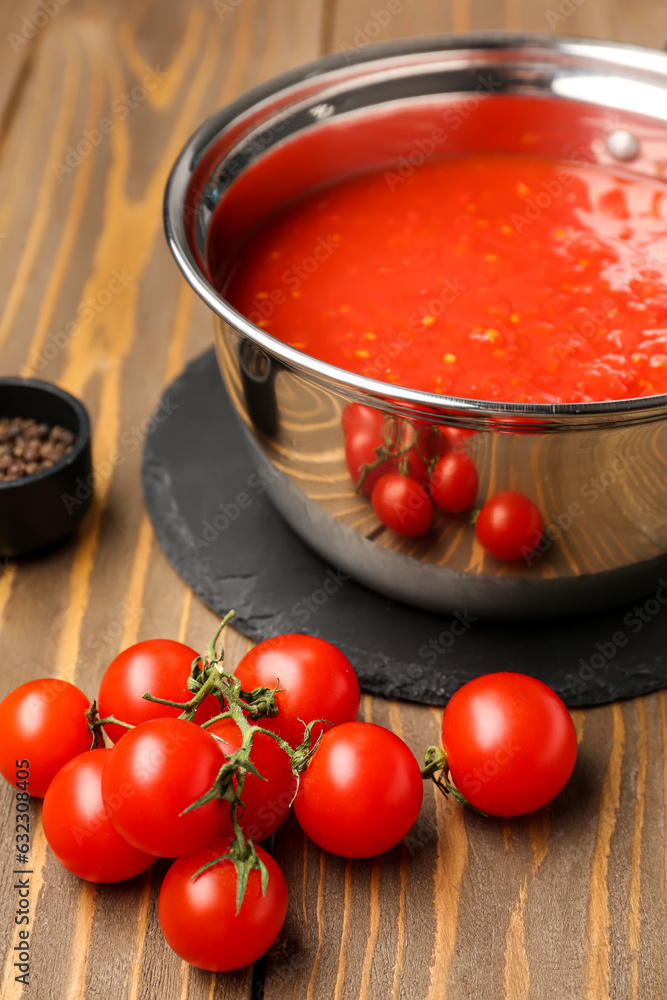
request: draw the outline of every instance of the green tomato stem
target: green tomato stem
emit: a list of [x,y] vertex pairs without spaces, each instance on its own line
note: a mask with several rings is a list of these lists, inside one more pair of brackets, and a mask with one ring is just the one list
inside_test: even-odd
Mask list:
[[128,723],[118,719],[113,716],[109,716],[102,719],[98,719],[93,722],[92,725],[98,727],[103,726],[106,724],[112,724],[120,726],[127,729],[131,729],[135,728],[134,725]]
[[486,817],[488,815],[469,802],[451,781],[447,755],[441,747],[431,746],[425,751],[425,765],[421,772],[423,779],[430,778],[441,792],[446,796],[450,795],[463,805],[467,806],[480,815]]

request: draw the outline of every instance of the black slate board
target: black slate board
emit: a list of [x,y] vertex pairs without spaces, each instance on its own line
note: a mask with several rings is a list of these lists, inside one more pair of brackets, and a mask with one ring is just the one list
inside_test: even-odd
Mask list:
[[[146,505],[159,542],[177,572],[207,606],[221,616],[232,607],[236,612],[235,626],[256,642],[289,631],[312,633],[337,644],[355,665],[362,689],[377,695],[443,705],[458,687],[478,674],[499,670],[515,670],[532,674],[550,684],[570,706],[599,704],[648,692],[667,685],[667,602],[667,590],[657,578],[653,592],[645,601],[582,618],[512,623],[469,621],[463,607],[456,617],[426,613],[378,595],[341,574],[306,546],[290,529],[272,505],[244,449],[243,441],[211,350],[195,361],[167,388],[149,428],[143,456],[142,480]],[[246,494],[247,506],[238,505],[239,494]]]

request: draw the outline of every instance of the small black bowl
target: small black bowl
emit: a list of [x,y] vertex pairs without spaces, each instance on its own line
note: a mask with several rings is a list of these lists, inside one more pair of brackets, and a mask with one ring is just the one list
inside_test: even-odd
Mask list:
[[9,417],[31,418],[51,426],[58,425],[76,434],[72,451],[48,468],[17,480],[0,481],[0,556],[13,557],[34,552],[62,539],[75,530],[92,502],[93,486],[90,422],[87,411],[80,401],[65,391],[47,382],[17,378],[0,378],[0,418]]

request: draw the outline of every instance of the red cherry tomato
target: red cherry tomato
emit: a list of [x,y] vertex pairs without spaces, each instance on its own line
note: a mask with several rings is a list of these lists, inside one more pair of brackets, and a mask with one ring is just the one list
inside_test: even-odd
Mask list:
[[226,972],[247,966],[262,956],[273,944],[284,923],[287,907],[287,890],[284,877],[275,860],[260,847],[255,848],[269,873],[266,895],[262,893],[260,871],[250,871],[246,892],[240,911],[236,914],[237,873],[231,860],[224,860],[208,869],[193,882],[191,877],[203,865],[228,852],[231,842],[230,838],[217,838],[203,848],[176,861],[169,870],[162,884],[158,901],[158,916],[161,929],[167,942],[180,958],[196,967],[213,972]]
[[[346,461],[349,473],[356,487],[363,473],[363,466],[371,465],[377,461],[376,449],[382,446],[383,440],[379,431],[362,428],[352,428],[346,439],[345,448]],[[383,474],[392,468],[392,462],[388,460],[366,474],[359,492],[369,496],[374,484]]]
[[373,408],[359,403],[353,403],[347,405],[343,410],[341,419],[341,423],[344,434],[346,435],[352,430],[364,429],[372,431],[381,435],[387,416],[379,410]]
[[[186,702],[193,696],[186,688],[192,662],[198,655],[196,651],[180,642],[167,639],[155,639],[140,642],[131,646],[119,654],[105,671],[99,688],[98,707],[101,718],[112,716],[133,725],[152,719],[166,717],[177,718],[182,710],[146,700],[142,696],[147,691],[154,696],[177,702]],[[220,703],[213,695],[208,695],[198,709],[194,721],[200,724],[221,712]],[[129,730],[108,723],[104,728],[110,739],[115,743]]]
[[371,503],[377,515],[384,525],[406,537],[413,537],[423,534],[431,525],[433,517],[433,506],[423,487],[413,478],[395,473],[383,475],[374,485],[371,497]]
[[62,766],[74,757],[90,749],[93,741],[85,716],[90,701],[78,688],[68,682],[54,678],[41,678],[21,685],[8,694],[0,703],[0,774],[13,785],[17,780],[17,769],[21,761],[27,761],[20,770],[29,770],[28,791],[34,797],[43,798],[51,781]]
[[459,513],[469,509],[474,505],[479,485],[477,469],[473,461],[465,451],[459,449],[451,451],[438,460],[430,479],[430,495],[434,502],[442,509],[450,513]]
[[81,754],[64,765],[49,785],[43,804],[42,819],[46,840],[57,859],[72,874],[89,881],[103,883],[115,882],[130,878],[147,869],[154,861],[155,857],[130,845],[115,829],[109,817],[113,804],[104,803],[101,784],[102,774],[111,750],[99,749]]
[[[279,682],[280,688],[275,696],[279,712],[275,718],[262,720],[261,726],[277,733],[295,748],[303,741],[304,725],[316,719],[325,719],[333,725],[355,720],[359,712],[360,698],[359,684],[353,668],[348,659],[332,644],[315,637],[297,634],[288,634],[266,640],[253,647],[242,659],[234,671],[247,692],[258,686],[273,688]],[[319,734],[332,726],[319,724],[312,728],[313,744]]]
[[401,405],[402,407],[414,412],[414,416],[410,415],[407,419],[419,430],[429,428],[437,417],[438,411],[431,408],[424,409],[420,404],[414,403],[407,401],[403,401]]
[[325,734],[307,769],[302,776],[295,806],[296,816],[305,833],[321,848],[344,857],[369,857],[391,849],[403,838],[417,819],[423,798],[423,781],[418,763],[407,745],[391,731],[367,722],[353,722],[336,727]]
[[465,447],[470,437],[477,433],[473,430],[459,427],[449,426],[444,426],[439,428],[443,435],[448,440],[451,448],[460,448]]
[[207,732],[194,723],[179,719],[158,719],[143,723],[127,733],[108,756],[102,778],[102,790],[105,801],[114,804],[110,814],[113,825],[123,837],[136,847],[149,853],[166,857],[174,857],[190,852],[219,833],[229,806],[218,798],[185,814],[180,814],[210,789],[222,765],[219,747]]
[[421,485],[425,485],[428,481],[428,453],[421,451],[419,444],[419,431],[409,423],[402,426],[400,433],[399,446],[404,447],[411,444],[413,445],[400,457],[408,463],[410,476]]
[[452,445],[447,436],[442,433],[440,429],[432,426],[420,428],[418,439],[419,451],[429,459],[435,458],[439,458],[451,451]]
[[477,539],[487,552],[496,558],[507,561],[515,561],[523,558],[535,550],[543,535],[544,527],[542,515],[534,502],[522,494],[514,491],[503,491],[494,496],[484,504],[477,519],[475,527]]
[[524,674],[499,672],[479,677],[461,687],[447,704],[442,720],[442,737],[452,778],[458,789],[473,806],[488,814],[508,817],[532,812],[552,800],[563,788],[572,774],[577,754],[577,737],[571,718],[561,699],[544,683]]
[[[250,758],[265,781],[250,773],[246,775],[241,796],[244,806],[243,811],[238,810],[238,818],[247,838],[257,842],[266,839],[280,826],[288,814],[296,789],[296,779],[292,771],[289,757],[274,739],[261,733],[255,733]],[[208,727],[206,732],[223,740],[219,746],[224,755],[229,755],[239,749],[243,743],[240,729],[232,719],[222,719]],[[230,818],[226,815],[221,831],[223,835],[232,835],[233,830]]]

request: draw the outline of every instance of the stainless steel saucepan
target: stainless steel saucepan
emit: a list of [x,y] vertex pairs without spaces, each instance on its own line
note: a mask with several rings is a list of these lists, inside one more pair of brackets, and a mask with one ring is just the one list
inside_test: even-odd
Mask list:
[[[383,166],[401,176],[429,157],[467,152],[535,152],[567,161],[609,163],[625,174],[660,179],[667,168],[667,55],[641,48],[548,36],[471,34],[418,39],[348,51],[322,59],[258,87],[215,114],[198,129],[176,161],[166,191],[165,220],[168,243],[185,278],[216,315],[219,366],[249,450],[258,465],[271,468],[271,498],[295,531],[328,560],[375,590],[421,607],[445,612],[465,607],[474,615],[498,618],[560,616],[609,606],[651,591],[667,568],[667,397],[663,395],[610,403],[530,405],[451,398],[396,386],[326,364],[280,341],[234,309],[218,291],[244,237],[268,215],[305,190],[354,171]],[[467,515],[437,517],[431,530],[419,539],[406,539],[383,527],[366,497],[356,494],[345,463],[341,412],[348,401],[362,402],[400,418],[475,430],[467,444],[481,477],[478,504],[501,489],[516,489],[533,498],[543,513],[547,530],[537,552],[519,563],[503,563],[483,552]],[[527,229],[541,204],[526,205]],[[563,331],[565,351],[573,331]],[[665,268],[666,256],[650,265]]]

